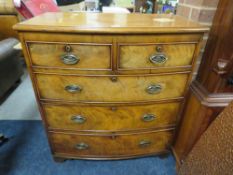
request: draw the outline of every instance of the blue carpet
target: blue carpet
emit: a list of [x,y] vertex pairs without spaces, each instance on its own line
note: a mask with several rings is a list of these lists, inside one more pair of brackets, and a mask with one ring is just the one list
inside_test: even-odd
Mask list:
[[41,121],[0,121],[0,133],[4,133],[10,140],[0,147],[0,175],[175,175],[175,161],[171,155],[164,159],[160,159],[159,157],[150,157],[126,160],[114,161],[99,161],[77,160],[69,160],[62,163],[57,163],[53,161],[49,148],[44,130]]

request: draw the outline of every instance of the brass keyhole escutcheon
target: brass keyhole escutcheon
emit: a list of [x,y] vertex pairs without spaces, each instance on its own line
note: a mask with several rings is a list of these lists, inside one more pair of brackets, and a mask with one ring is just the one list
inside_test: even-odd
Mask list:
[[117,82],[117,77],[115,76],[113,76],[110,78],[112,82]]
[[71,46],[70,45],[66,45],[65,47],[65,51],[69,53],[70,51],[71,53]]
[[163,49],[162,46],[156,46],[156,51],[158,52],[162,52]]
[[113,111],[117,111],[117,107],[116,106],[112,106],[114,107],[111,107],[112,112]]

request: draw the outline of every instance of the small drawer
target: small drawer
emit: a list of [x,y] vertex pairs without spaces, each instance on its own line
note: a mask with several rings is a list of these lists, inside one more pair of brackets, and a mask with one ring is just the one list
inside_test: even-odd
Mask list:
[[169,68],[183,66],[191,66],[195,49],[195,44],[134,44],[136,45],[131,44],[127,45],[128,44],[121,44],[123,45],[119,45],[119,56],[118,65],[119,69],[150,69],[165,68],[163,67]]
[[113,77],[107,76],[80,76],[58,75],[37,74],[36,77],[40,98],[46,100],[76,101],[83,102],[119,102],[152,101],[164,99],[183,97],[189,74],[181,73],[178,74],[151,75],[143,76],[117,76]]
[[151,154],[166,151],[172,140],[173,131],[154,131],[154,132],[130,134],[121,135],[117,134],[113,135],[94,135],[86,134],[88,135],[58,133],[52,132],[48,134],[50,138],[53,146],[53,151],[56,154],[68,154],[73,156],[82,157],[89,157],[87,156],[94,157],[116,157],[136,155]]
[[49,43],[33,43],[28,42],[27,45],[29,49],[30,54],[30,58],[33,66],[40,66],[50,68],[65,68],[86,69],[111,69],[111,44],[81,44]]
[[47,123],[50,129],[64,129],[81,131],[84,130],[109,130],[113,131],[126,130],[133,130],[150,128],[171,126],[175,126],[180,103],[168,103],[164,104],[145,105],[135,106],[98,106],[76,105],[71,105],[65,104],[57,105],[47,104],[43,104],[43,108]]

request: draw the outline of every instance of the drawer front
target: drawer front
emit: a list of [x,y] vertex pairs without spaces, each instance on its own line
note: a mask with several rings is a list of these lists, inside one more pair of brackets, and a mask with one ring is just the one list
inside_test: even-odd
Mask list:
[[56,153],[70,154],[76,156],[89,156],[93,157],[94,156],[98,157],[113,156],[141,155],[165,151],[168,145],[170,145],[172,137],[172,131],[164,131],[162,132],[141,133],[130,135],[109,135],[107,136],[89,135],[63,134],[59,133],[50,133],[49,136],[51,140],[53,147],[53,151]]
[[145,45],[141,44],[136,44],[138,45],[120,45],[119,48],[119,68],[122,69],[149,69],[167,67],[187,66],[191,66],[193,58],[195,48],[195,44],[157,44],[159,45],[153,44],[149,44]]
[[76,44],[54,43],[28,43],[32,65],[36,66],[64,68],[88,69],[111,69],[111,45],[91,44]]
[[178,103],[168,103],[164,104],[147,105],[139,106],[108,106],[110,107],[103,106],[99,106],[61,105],[57,105],[43,104],[44,111],[49,128],[54,129],[84,130],[110,130],[114,131],[121,130],[131,130],[160,127],[165,127],[171,125],[175,125],[180,104]]
[[160,99],[175,98],[183,96],[186,84],[188,78],[188,74],[183,74],[148,76],[120,76],[112,78],[107,76],[75,76],[55,75],[37,74],[36,76],[39,93],[41,99],[65,100],[74,101],[102,102],[122,102],[143,101],[158,100]]

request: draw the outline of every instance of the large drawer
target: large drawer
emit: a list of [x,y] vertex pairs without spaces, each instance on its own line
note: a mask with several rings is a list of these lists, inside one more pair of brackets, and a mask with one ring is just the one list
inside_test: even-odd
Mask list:
[[119,48],[118,64],[119,69],[153,69],[166,67],[166,68],[170,67],[170,68],[174,67],[183,66],[190,66],[190,69],[191,68],[193,57],[195,49],[195,44],[145,44],[141,43],[143,44],[123,44],[118,46]]
[[163,99],[176,98],[183,96],[189,75],[183,73],[177,74],[154,75],[140,76],[118,76],[114,77],[104,76],[74,76],[72,75],[36,74],[36,78],[39,92],[40,99],[65,100],[72,101],[105,102],[125,102],[146,101],[150,101]]
[[106,69],[111,69],[111,44],[100,44],[94,43],[90,44],[86,43],[75,44],[71,43],[68,44],[64,43],[40,43],[28,42],[27,45],[29,49],[31,62],[33,66],[40,66],[54,68],[58,68],[81,69],[101,69],[99,70]]
[[49,133],[49,137],[51,141],[53,147],[53,151],[56,154],[68,154],[73,156],[82,157],[116,157],[136,155],[150,154],[155,153],[162,152],[168,149],[168,147],[171,143],[173,131],[163,131],[161,132],[155,131],[153,132],[143,133],[119,135],[120,134],[108,135],[92,135],[88,134],[86,135],[62,133]]
[[106,106],[74,105],[62,104],[58,105],[50,104],[43,104],[43,108],[47,123],[50,129],[57,129],[80,130],[109,130],[113,131],[124,130],[130,130],[145,129],[159,127],[175,126],[177,117],[177,114],[179,110],[180,103],[165,103],[167,104],[162,104],[130,106]]

